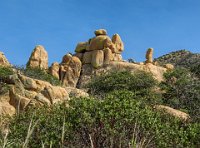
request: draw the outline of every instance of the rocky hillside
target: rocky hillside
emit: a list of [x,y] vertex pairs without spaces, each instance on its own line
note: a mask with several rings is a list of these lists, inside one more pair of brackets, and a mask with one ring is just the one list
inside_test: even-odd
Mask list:
[[193,53],[187,50],[177,50],[179,51],[172,52],[168,54],[162,56],[155,59],[153,60],[156,61],[161,65],[163,65],[169,63],[173,64],[176,67],[182,67],[189,68],[200,64],[200,54],[196,53]]

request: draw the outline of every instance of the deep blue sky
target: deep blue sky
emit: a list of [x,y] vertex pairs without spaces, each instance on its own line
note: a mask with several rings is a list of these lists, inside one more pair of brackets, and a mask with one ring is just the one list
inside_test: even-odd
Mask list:
[[125,50],[123,54],[124,59],[132,58],[138,61],[143,61],[145,56],[145,52],[148,47],[154,47],[154,58],[172,51],[180,49],[187,49],[193,52],[200,53],[200,0],[0,0],[0,51],[3,51],[10,62],[16,65],[22,65],[26,63],[35,45],[39,44],[44,46],[48,52],[49,56],[49,63],[56,61],[60,62],[63,55],[69,52],[73,52],[78,42],[85,41],[94,36],[94,30],[101,28],[105,28],[110,36],[115,33],[119,33],[125,45]]

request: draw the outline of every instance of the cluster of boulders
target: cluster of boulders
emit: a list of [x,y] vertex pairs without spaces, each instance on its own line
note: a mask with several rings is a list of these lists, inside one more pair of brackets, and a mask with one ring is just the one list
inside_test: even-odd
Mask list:
[[[139,63],[131,63],[123,61],[121,54],[124,49],[124,45],[119,35],[115,33],[111,38],[107,35],[107,31],[103,29],[95,30],[95,37],[91,38],[86,42],[81,42],[77,44],[74,55],[70,54],[67,54],[63,56],[61,63],[53,62],[49,69],[48,64],[48,54],[44,47],[40,45],[36,46],[31,55],[27,64],[27,68],[38,68],[43,70],[60,80],[63,86],[53,86],[49,83],[45,81],[30,78],[20,73],[20,72],[10,76],[3,82],[11,88],[5,93],[0,95],[0,115],[4,114],[8,114],[12,115],[19,110],[24,110],[30,106],[38,106],[45,105],[49,106],[55,103],[62,102],[73,97],[85,96],[83,97],[90,96],[82,90],[76,88],[83,88],[91,79],[93,77],[112,70],[128,70],[133,73],[138,70],[152,73],[155,79],[159,81],[163,81],[163,75],[167,70],[171,70],[174,68],[172,64],[167,64],[163,66],[159,66],[157,62],[153,61],[153,48],[149,48],[146,53],[146,61]],[[159,110],[164,109],[172,115],[185,119],[190,117],[186,114],[164,106],[155,106],[155,108]],[[0,52],[0,66],[11,66],[10,64],[2,52]]]
[[90,39],[86,42],[81,42],[77,44],[75,51],[76,52],[75,56],[77,56],[81,61],[83,65],[86,64],[90,64],[95,68],[101,67],[101,66],[109,64],[112,61],[122,61],[122,58],[121,53],[124,49],[124,45],[119,35],[118,34],[114,34],[112,37],[112,39],[108,36],[107,35],[107,31],[103,29],[99,29],[94,32],[96,36]]
[[39,45],[37,46],[36,46],[31,55],[27,64],[27,68],[38,68],[44,70],[45,70],[53,76],[60,80],[63,86],[66,86],[75,87],[78,81],[78,77],[79,79],[82,64],[80,60],[75,56],[70,55],[72,54],[67,54],[63,56],[62,62],[60,64],[57,62],[52,63],[51,67],[49,69],[48,66],[48,54],[44,47],[40,45]]

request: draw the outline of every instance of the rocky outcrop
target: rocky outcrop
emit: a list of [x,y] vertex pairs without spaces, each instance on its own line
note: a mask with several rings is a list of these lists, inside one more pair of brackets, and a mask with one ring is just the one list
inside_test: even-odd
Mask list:
[[4,67],[11,66],[4,54],[3,52],[0,52],[0,66],[6,66]]
[[4,94],[0,94],[0,115],[12,115],[19,111],[23,111],[32,106],[39,107],[44,105],[49,106],[53,105],[52,104],[64,102],[71,99],[69,98],[72,97],[85,97],[89,96],[87,93],[81,90],[77,89],[73,87],[67,87],[67,88],[59,86],[53,86],[49,83],[48,82],[30,78],[19,73],[17,74],[11,75],[7,78],[5,82],[8,87],[9,85],[9,89]]
[[153,107],[157,110],[166,112],[168,114],[180,119],[184,121],[186,121],[190,119],[190,116],[186,113],[179,110],[174,109],[168,106],[160,105],[156,105]]
[[128,70],[132,72],[133,73],[138,70],[148,72],[152,74],[155,79],[159,81],[163,81],[164,79],[163,75],[167,70],[166,68],[158,66],[156,66],[150,63],[146,64],[141,64],[143,65],[131,63],[125,62],[117,62],[113,61],[108,64],[109,65],[104,65],[104,66],[97,69],[95,68],[91,65],[90,64],[86,64],[82,66],[82,71],[78,84],[77,88],[84,88],[89,81],[94,77],[104,73],[108,73],[109,71],[116,70]]
[[108,36],[107,35],[107,31],[104,29],[99,29],[94,32],[96,36],[88,40],[90,41],[86,42],[79,42],[75,50],[76,54],[73,55],[76,56],[81,60],[81,61],[83,65],[86,64],[91,64],[94,68],[98,68],[103,66],[105,63],[105,65],[110,63],[112,61],[122,61],[122,58],[121,53],[124,49],[124,45],[119,35],[118,34],[114,34],[112,38],[112,39]]
[[179,51],[172,52],[162,56],[155,59],[153,60],[156,61],[162,66],[169,63],[175,66],[175,67],[179,67],[190,68],[197,65],[200,65],[200,54],[198,53],[193,53],[189,51],[185,50],[177,50]]
[[27,67],[32,68],[38,68],[47,70],[48,68],[48,54],[44,47],[40,45],[36,46],[31,55],[27,64]]

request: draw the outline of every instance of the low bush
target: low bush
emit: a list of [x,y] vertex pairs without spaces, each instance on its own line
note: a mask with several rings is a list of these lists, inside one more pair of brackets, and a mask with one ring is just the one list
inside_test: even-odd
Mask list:
[[136,95],[137,95],[138,98],[146,98],[146,100],[151,100],[155,101],[159,99],[158,94],[155,93],[154,88],[157,86],[158,82],[153,78],[151,74],[141,71],[137,71],[134,73],[133,74],[129,71],[113,71],[109,73],[104,75],[101,75],[92,79],[87,86],[89,89],[89,93],[100,98],[103,98],[105,95],[106,94],[113,91],[122,90],[130,91]]
[[14,73],[11,67],[4,67],[0,66],[0,78],[4,78],[10,75],[14,74]]
[[139,101],[131,98],[133,97],[129,92],[119,93],[116,91],[107,95],[104,100],[89,98],[77,98],[70,101],[68,108],[64,105],[55,106],[51,108],[45,108],[30,110],[15,117],[10,124],[10,128],[11,132],[8,137],[9,143],[15,143],[16,146],[20,146],[26,141],[27,133],[31,119],[32,121],[32,126],[37,123],[33,129],[33,131],[28,140],[28,147],[42,147],[42,145],[46,147],[94,147],[98,148],[103,147],[145,147],[196,147],[200,146],[199,134],[200,128],[200,124],[184,123],[173,117],[167,116],[161,113],[156,112],[148,106]]
[[200,122],[200,80],[193,77],[192,73],[188,70],[187,69],[179,68],[180,69],[176,69],[173,71],[165,73],[165,77],[166,81],[161,83],[161,87],[165,92],[163,95],[163,100],[164,104],[166,104],[174,108],[186,111],[187,112],[194,118],[192,119],[199,120]]

